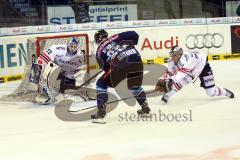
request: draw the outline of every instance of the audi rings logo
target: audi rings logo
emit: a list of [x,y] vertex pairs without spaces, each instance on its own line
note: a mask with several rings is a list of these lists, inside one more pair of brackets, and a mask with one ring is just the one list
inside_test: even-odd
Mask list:
[[224,43],[224,39],[223,35],[219,33],[215,33],[211,34],[212,33],[208,33],[204,34],[195,34],[197,35],[191,34],[186,37],[186,42],[185,44],[187,48],[191,49],[195,49],[195,48],[199,49],[206,48],[220,48]]

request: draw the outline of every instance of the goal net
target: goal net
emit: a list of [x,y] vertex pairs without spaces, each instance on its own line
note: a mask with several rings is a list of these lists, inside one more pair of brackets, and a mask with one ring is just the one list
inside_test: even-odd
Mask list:
[[[37,84],[33,83],[31,83],[29,79],[31,72],[32,63],[36,63],[36,61],[38,57],[42,52],[46,50],[53,45],[60,44],[68,44],[72,38],[73,37],[77,37],[79,41],[80,46],[79,44],[80,49],[84,54],[85,52],[85,59],[84,57],[85,63],[84,68],[81,72],[85,76],[80,78],[82,82],[87,77],[89,77],[90,68],[90,64],[89,60],[91,55],[89,53],[89,42],[88,35],[86,34],[72,34],[70,35],[51,36],[43,37],[39,37],[28,39],[27,46],[27,55],[23,58],[25,59],[24,78],[21,83],[18,87],[12,94],[1,97],[1,100],[8,101],[30,101],[32,102],[35,98],[37,94],[37,88],[38,90]],[[92,66],[95,63],[91,62]],[[78,81],[78,83],[82,83],[80,82]],[[94,59],[93,56],[92,59]]]

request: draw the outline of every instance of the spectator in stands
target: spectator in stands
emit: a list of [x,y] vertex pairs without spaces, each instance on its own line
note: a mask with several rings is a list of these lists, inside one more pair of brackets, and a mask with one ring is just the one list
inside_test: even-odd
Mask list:
[[163,3],[165,12],[167,13],[168,17],[166,18],[172,19],[176,19],[176,17],[173,10],[171,3],[169,0],[164,0]]
[[69,3],[70,7],[71,6],[73,10],[75,15],[75,19],[76,23],[85,23],[90,22],[89,11],[89,5],[85,2],[82,0],[70,0]]

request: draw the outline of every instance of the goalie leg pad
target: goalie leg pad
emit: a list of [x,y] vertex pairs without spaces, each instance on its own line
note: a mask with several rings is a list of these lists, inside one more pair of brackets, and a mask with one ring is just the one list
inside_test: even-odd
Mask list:
[[46,83],[47,82],[41,81],[40,80],[39,84],[41,88],[41,94],[44,94],[50,98],[53,99],[55,98],[55,94],[54,96],[53,93],[51,89],[50,89]]
[[61,67],[52,62],[50,62],[45,68],[43,72],[41,77],[41,81],[39,82],[42,82],[41,88],[48,88],[48,90],[52,91],[50,92],[55,94],[52,96],[54,96],[59,93],[60,87],[60,80],[58,80],[58,76],[61,70]]
[[55,67],[54,67],[51,73],[48,78],[48,84],[50,88],[56,92],[59,92],[60,90],[60,80],[58,78],[59,73],[60,75],[61,67],[57,66]]
[[52,62],[50,62],[45,68],[42,73],[41,78],[39,82],[40,91],[40,95],[35,99],[36,102],[42,104],[47,104],[51,102],[49,101],[55,101],[55,97],[57,93],[57,92],[54,91],[50,86],[53,81],[56,83],[56,80],[51,79],[51,76],[53,72],[51,71],[56,71],[54,70],[61,68]]

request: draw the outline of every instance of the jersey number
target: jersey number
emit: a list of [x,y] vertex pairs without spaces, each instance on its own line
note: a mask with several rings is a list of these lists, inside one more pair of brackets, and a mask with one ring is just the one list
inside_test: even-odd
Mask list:
[[49,55],[53,52],[51,51],[53,50],[49,49],[45,52]]
[[198,58],[198,52],[196,51],[190,51],[191,55],[192,58],[193,56],[194,55],[197,60]]

